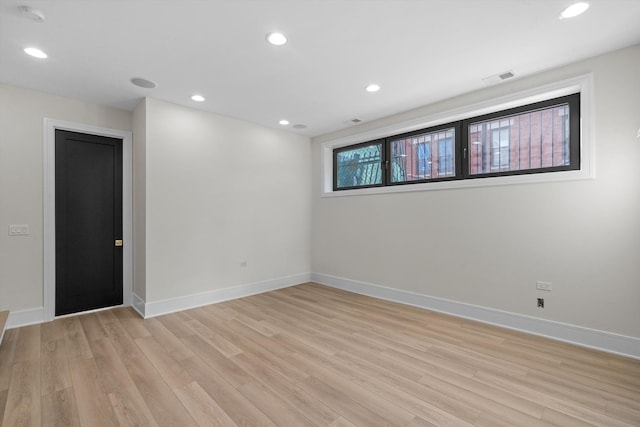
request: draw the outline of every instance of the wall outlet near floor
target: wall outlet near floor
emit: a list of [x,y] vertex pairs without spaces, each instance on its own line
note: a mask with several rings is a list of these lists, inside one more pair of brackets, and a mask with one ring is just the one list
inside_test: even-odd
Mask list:
[[25,224],[21,224],[17,225],[15,224],[11,224],[13,225],[9,225],[9,235],[12,236],[25,235],[29,235],[29,225]]
[[544,299],[542,298],[537,298],[537,307],[540,308],[544,308]]
[[536,284],[536,289],[546,291],[551,291],[552,289],[552,283],[548,282],[537,281]]

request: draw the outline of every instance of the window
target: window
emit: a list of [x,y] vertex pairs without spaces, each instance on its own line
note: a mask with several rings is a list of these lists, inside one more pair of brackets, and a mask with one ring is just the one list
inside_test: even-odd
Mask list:
[[337,189],[343,189],[374,186],[383,184],[382,163],[382,143],[366,143],[355,146],[351,146],[335,151],[334,156],[334,187]]
[[404,135],[389,140],[391,151],[391,174],[390,179],[391,183],[401,183],[430,180],[454,175],[454,144],[455,128],[449,128],[445,128]]
[[580,170],[580,93],[565,96],[411,132],[333,150],[334,164],[333,190],[338,190],[377,186],[386,186],[441,181],[576,170]]
[[469,154],[469,175],[479,176],[499,172],[513,173],[538,172],[557,170],[575,169],[579,167],[577,157],[574,165],[572,161],[572,150],[576,155],[579,148],[578,132],[579,116],[576,111],[573,119],[574,133],[571,132],[572,120],[571,112],[578,109],[578,99],[575,95],[513,110],[513,114],[498,113],[471,120],[468,126]]

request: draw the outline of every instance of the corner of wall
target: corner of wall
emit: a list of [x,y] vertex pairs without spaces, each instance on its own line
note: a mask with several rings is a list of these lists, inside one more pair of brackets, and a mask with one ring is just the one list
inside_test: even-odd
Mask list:
[[144,98],[135,108],[133,114],[133,213],[134,257],[134,281],[133,286],[134,300],[133,302],[134,308],[138,309],[136,302],[137,300],[144,301],[146,298],[146,140],[147,116],[146,112],[147,98]]

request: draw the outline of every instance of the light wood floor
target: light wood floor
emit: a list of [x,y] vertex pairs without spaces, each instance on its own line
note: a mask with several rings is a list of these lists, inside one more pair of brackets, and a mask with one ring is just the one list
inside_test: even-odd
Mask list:
[[312,284],[307,284],[142,321],[130,308],[120,308],[7,331],[0,352],[0,418],[5,426],[195,426],[388,426],[640,426],[640,362]]

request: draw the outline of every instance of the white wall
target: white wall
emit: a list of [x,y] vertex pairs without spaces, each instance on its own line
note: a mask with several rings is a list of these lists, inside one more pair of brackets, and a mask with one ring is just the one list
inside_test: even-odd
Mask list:
[[[0,280],[0,310],[11,309],[13,326],[42,319],[43,293],[43,122],[46,118],[134,132],[134,292],[147,302],[180,297],[230,287],[310,274],[310,142],[308,138],[153,100],[143,100],[133,113],[34,91],[4,85],[0,85]],[[29,236],[8,236],[8,224],[29,224]],[[240,267],[241,261],[246,261],[247,267]]]
[[148,303],[231,287],[310,273],[310,142],[308,138],[147,98],[146,103],[146,203],[146,294],[143,298]]
[[144,301],[146,297],[146,126],[146,99],[143,99],[135,108],[133,114],[133,132],[134,136],[133,149],[133,209],[134,251],[133,255],[134,261],[134,268],[133,293]]
[[[640,338],[640,139],[635,138],[640,123],[640,45],[534,76],[517,80],[392,117],[313,139],[312,226],[312,272],[559,322]],[[584,74],[590,72],[594,77],[593,140],[595,151],[596,180],[341,197],[320,197],[320,143],[357,133],[457,108]],[[535,290],[536,280],[553,282],[553,292]],[[546,307],[538,310],[535,304],[537,297],[545,297]]]
[[[132,121],[131,113],[75,100],[5,85],[0,86],[0,310],[9,309],[13,312],[31,309],[41,309],[43,305],[43,118],[48,118],[108,128],[131,131]],[[8,236],[8,224],[29,224],[29,236]]]

